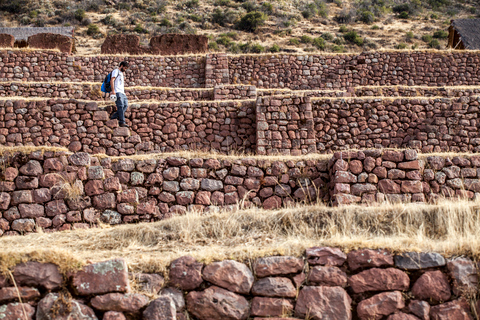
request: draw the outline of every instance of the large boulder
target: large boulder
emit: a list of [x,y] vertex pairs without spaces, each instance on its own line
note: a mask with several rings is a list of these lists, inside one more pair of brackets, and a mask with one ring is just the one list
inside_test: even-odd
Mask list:
[[91,301],[91,304],[95,309],[105,311],[112,311],[132,313],[137,313],[144,307],[148,304],[149,300],[147,296],[140,294],[132,294],[110,293],[103,295],[94,297]]
[[191,314],[200,320],[244,320],[248,318],[249,312],[249,303],[244,297],[221,288],[213,286],[203,291],[192,291],[187,296],[187,308],[190,314]]
[[184,256],[172,261],[170,267],[170,271],[169,275],[170,281],[170,285],[182,289],[180,290],[188,291],[193,290],[200,286],[203,281],[202,276],[202,272],[203,264],[197,261],[193,257],[189,256]]
[[25,263],[19,264],[15,267],[13,274],[17,285],[37,287],[38,286],[43,288],[47,290],[54,290],[59,288],[62,284],[63,278],[59,271],[58,267],[54,264],[48,263],[43,263],[31,261]]
[[176,320],[176,308],[175,304],[173,300],[170,296],[161,296],[150,303],[143,313],[143,318],[151,320]]
[[412,294],[417,298],[423,300],[438,302],[446,301],[450,299],[451,295],[451,290],[447,276],[439,270],[434,271],[430,271],[426,272],[421,276],[418,279],[415,283],[412,288]]
[[205,267],[203,271],[203,279],[227,290],[242,294],[248,294],[253,285],[254,279],[253,275],[249,268],[245,264],[231,260],[227,260],[219,262],[215,262]]
[[299,318],[304,318],[308,315],[309,319],[316,320],[321,320],[325,319],[334,320],[348,320],[352,319],[351,308],[351,299],[343,288],[338,287],[316,286],[307,286],[302,289],[299,294],[295,308],[295,316]]
[[348,280],[348,282],[354,292],[359,293],[370,291],[376,291],[399,290],[403,291],[408,290],[410,282],[409,276],[403,271],[393,268],[384,269],[376,268],[371,268],[352,276]]
[[129,290],[128,269],[126,262],[122,259],[114,259],[89,265],[83,268],[83,270],[76,273],[73,278],[73,285],[79,295],[102,294],[112,292],[126,292]]
[[112,35],[108,35],[105,40],[101,47],[101,54],[127,54],[138,55],[143,54],[148,52],[147,48],[140,46],[140,38],[138,35],[128,34],[116,34]]
[[57,49],[65,53],[71,54],[74,46],[74,41],[71,37],[63,35],[51,33],[39,33],[28,37],[27,43],[29,48],[46,49]]
[[373,296],[360,302],[357,307],[357,315],[360,320],[379,320],[405,307],[405,304],[402,295],[401,291],[395,291],[391,292],[384,292]]

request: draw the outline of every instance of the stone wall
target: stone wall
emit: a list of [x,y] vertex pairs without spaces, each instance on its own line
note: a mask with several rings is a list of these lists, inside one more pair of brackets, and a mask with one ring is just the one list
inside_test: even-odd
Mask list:
[[480,82],[480,53],[471,51],[455,52],[442,52],[428,51],[424,52],[398,51],[390,52],[368,52],[357,54],[288,55],[283,54],[269,55],[253,55],[231,56],[229,62],[230,82],[237,84],[248,84],[263,88],[318,89],[322,88],[341,89],[363,85],[412,85],[435,86],[476,85]]
[[27,43],[29,48],[40,49],[56,49],[67,54],[71,54],[74,47],[74,39],[70,36],[65,36],[60,34],[50,33],[39,33],[28,37]]
[[215,87],[213,93],[213,100],[237,100],[252,99],[256,99],[257,95],[256,86],[248,86],[238,85],[240,86],[232,85],[219,85]]
[[74,228],[85,228],[96,224],[98,220],[114,225],[124,223],[146,222],[159,220],[175,214],[182,214],[188,210],[211,211],[226,206],[230,208],[255,206],[271,209],[291,204],[296,201],[309,201],[326,200],[325,186],[328,180],[327,162],[323,160],[293,161],[272,161],[253,158],[227,158],[218,160],[213,158],[188,158],[173,157],[163,158],[149,157],[144,160],[118,159],[103,156],[95,157],[85,153],[45,152],[41,150],[26,155],[18,153],[4,153],[1,159],[3,166],[0,183],[0,234],[12,235],[33,232],[38,225],[46,231],[63,230]]
[[298,155],[316,152],[316,144],[312,108],[310,97],[291,96],[273,97],[259,97],[256,104],[257,138],[257,154],[263,155],[268,154]]
[[442,98],[438,99],[426,98],[400,98],[396,99],[382,98],[312,99],[312,105],[317,143],[317,151],[322,152],[345,149],[386,148],[414,148],[425,153],[434,152],[476,152],[480,151],[478,130],[480,123],[477,119],[479,110],[480,100],[479,96],[473,97],[464,96],[459,98]]
[[228,56],[223,53],[191,56],[133,56],[129,57],[111,56],[90,57],[86,56],[69,56],[56,52],[33,52],[17,51],[0,51],[0,81],[20,80],[27,81],[102,81],[107,73],[121,61],[125,59],[133,65],[126,77],[126,85],[144,85],[164,87],[211,87],[222,84],[237,84],[254,85],[258,88],[321,89],[342,89],[364,85],[453,86],[478,85],[480,81],[480,53],[470,51],[444,52],[429,51],[423,52],[391,52],[351,54],[297,55],[272,54]]
[[355,152],[336,152],[329,163],[330,181],[330,193],[333,205],[356,203],[391,202],[434,202],[438,199],[455,198],[469,200],[480,198],[480,173],[477,169],[480,165],[480,159],[479,155],[463,156],[429,156],[419,159],[415,150],[408,150],[402,151],[373,149]]
[[451,97],[472,96],[476,96],[480,95],[480,88],[456,87],[417,87],[399,86],[371,87],[368,86],[364,87],[359,87],[349,88],[351,96],[362,97],[364,96],[369,97],[379,96],[392,97],[400,96],[398,97]]
[[[171,320],[195,319],[204,320],[288,319],[312,319],[365,320],[378,319],[393,320],[450,319],[474,320],[473,315],[478,313],[480,305],[472,303],[468,298],[478,293],[477,263],[466,257],[447,259],[438,253],[416,252],[406,252],[395,255],[387,250],[360,249],[346,253],[338,248],[324,247],[312,247],[306,249],[304,256],[274,256],[259,258],[247,264],[232,260],[217,261],[206,265],[190,256],[184,256],[174,260],[164,274],[129,273],[128,267],[124,259],[116,259],[88,265],[64,278],[55,264],[27,261],[12,267],[12,273],[16,286],[11,279],[0,276],[0,318],[7,320],[53,319],[60,309],[68,319],[87,319],[122,320],[126,319]],[[135,293],[131,292],[132,279],[140,289]],[[18,304],[17,285],[23,302]]]

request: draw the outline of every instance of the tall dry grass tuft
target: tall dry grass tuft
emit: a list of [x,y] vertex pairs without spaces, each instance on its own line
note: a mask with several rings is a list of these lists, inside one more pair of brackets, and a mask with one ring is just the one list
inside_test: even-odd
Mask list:
[[467,255],[476,258],[480,256],[480,203],[463,201],[444,201],[437,204],[386,204],[371,207],[351,206],[332,208],[321,205],[301,206],[273,211],[252,208],[231,212],[226,211],[208,214],[192,213],[157,222],[100,229],[92,229],[40,234],[31,234],[21,237],[0,237],[0,247],[7,248],[0,256],[0,267],[4,270],[15,261],[27,258],[46,260],[51,259],[60,264],[63,271],[88,260],[98,261],[116,257],[125,257],[133,271],[154,272],[163,272],[172,260],[187,254],[205,262],[224,259],[251,260],[261,256],[280,254],[301,256],[306,248],[320,245],[337,246],[347,251],[359,248],[387,248],[394,252],[415,251],[436,251],[448,256]]

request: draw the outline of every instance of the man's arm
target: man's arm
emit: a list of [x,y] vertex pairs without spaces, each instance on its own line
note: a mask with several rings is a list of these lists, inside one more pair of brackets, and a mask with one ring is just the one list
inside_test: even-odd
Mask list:
[[115,93],[115,91],[114,86],[116,77],[112,77],[111,80],[111,84],[110,82],[111,86],[111,94],[114,95]]

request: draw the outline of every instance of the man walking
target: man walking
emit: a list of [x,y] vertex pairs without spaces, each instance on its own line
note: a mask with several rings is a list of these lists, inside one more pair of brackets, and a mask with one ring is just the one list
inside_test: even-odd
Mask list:
[[110,119],[118,119],[120,127],[129,127],[125,122],[125,112],[128,107],[128,100],[125,94],[124,87],[124,72],[129,68],[129,64],[127,61],[123,61],[119,64],[119,68],[113,70],[111,76],[111,94],[110,99],[116,102],[117,111],[111,115]]

